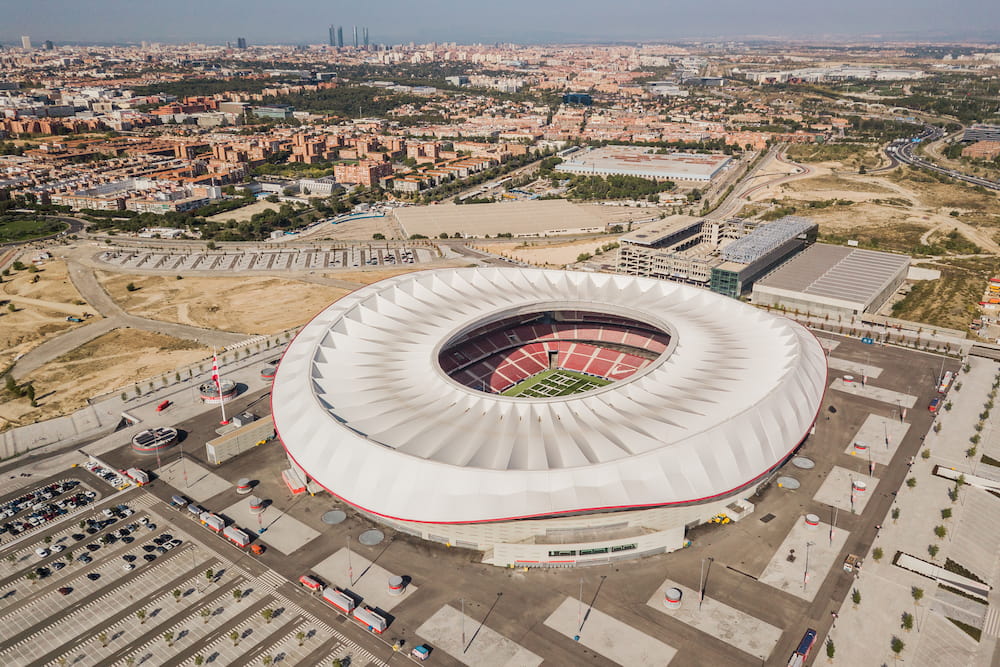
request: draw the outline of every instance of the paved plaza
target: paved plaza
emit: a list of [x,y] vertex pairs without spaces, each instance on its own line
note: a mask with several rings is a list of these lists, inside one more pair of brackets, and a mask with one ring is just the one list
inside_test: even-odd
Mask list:
[[[650,607],[712,636],[722,638],[728,643],[751,655],[764,661],[768,659],[782,634],[783,630],[729,606],[709,595],[699,604],[698,591],[667,578],[661,585],[647,603]],[[681,608],[677,609],[669,609],[664,605],[666,591],[671,588],[676,588],[682,592]]]
[[909,394],[872,385],[870,381],[862,386],[860,377],[855,377],[853,382],[847,384],[842,377],[836,377],[828,387],[833,390],[849,393],[862,398],[899,406],[903,408],[912,408],[916,403],[916,397]]
[[848,532],[839,528],[832,528],[831,524],[820,521],[819,526],[811,527],[802,520],[796,522],[770,561],[759,580],[764,583],[800,598],[812,601],[821,583],[833,566],[840,567],[838,556],[847,540]]
[[[313,571],[329,584],[348,590],[362,597],[364,604],[384,610],[389,611],[416,593],[417,587],[410,582],[405,587],[402,595],[396,596],[390,595],[388,591],[388,579],[394,574],[371,562],[355,552],[348,557],[348,550],[344,547],[313,567]],[[353,576],[353,582],[349,579]]]
[[877,366],[832,356],[828,356],[827,360],[829,368],[834,371],[840,371],[854,376],[859,381],[864,377],[871,379],[877,379],[882,373],[883,369]]
[[263,513],[257,514],[250,511],[248,497],[242,497],[239,501],[222,510],[222,514],[230,518],[248,532],[257,533],[262,527],[264,531],[257,539],[286,555],[292,553],[319,536],[319,532],[272,506],[266,507]]
[[[867,462],[870,458],[875,464],[888,465],[891,461],[909,429],[910,423],[893,417],[870,414],[844,451],[849,454]],[[859,443],[868,447],[861,450],[855,445]]]
[[621,665],[668,665],[677,653],[676,649],[595,608],[589,608],[576,599],[566,598],[546,620],[546,625],[570,638],[579,637],[579,643],[588,648]]
[[418,634],[431,642],[436,650],[444,651],[464,665],[488,665],[498,667],[536,667],[542,663],[542,658],[493,630],[467,614],[463,617],[462,612],[447,604],[431,616],[417,630]]
[[232,488],[233,485],[189,458],[175,460],[165,464],[156,470],[160,478],[175,488],[186,497],[202,502]]
[[[859,514],[863,512],[871,497],[875,494],[879,479],[868,476],[868,463],[863,461],[858,461],[859,465],[856,469],[846,469],[838,466],[831,469],[819,490],[814,497],[816,501],[848,513]],[[863,482],[866,487],[864,491],[860,491],[855,488],[856,482]]]

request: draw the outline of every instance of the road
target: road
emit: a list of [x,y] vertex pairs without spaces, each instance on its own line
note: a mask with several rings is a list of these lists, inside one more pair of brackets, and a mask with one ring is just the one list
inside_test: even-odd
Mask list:
[[885,152],[891,161],[902,163],[912,166],[926,169],[970,184],[984,187],[996,191],[1000,191],[1000,183],[941,167],[932,162],[913,155],[914,145],[921,142],[933,142],[943,137],[945,133],[942,129],[932,125],[927,125],[922,133],[910,140],[900,140],[892,142],[885,148]]
[[13,371],[17,377],[22,377],[51,361],[104,334],[118,328],[135,328],[194,341],[206,346],[225,347],[248,338],[246,334],[212,330],[186,325],[149,319],[127,314],[108,294],[97,280],[92,270],[69,259],[67,263],[70,278],[83,299],[105,319],[90,322],[49,340],[31,350],[16,362]]
[[[736,185],[733,190],[719,206],[706,217],[714,219],[724,219],[737,214],[744,204],[748,202],[748,198],[760,189],[798,179],[807,178],[812,174],[812,168],[792,162],[784,156],[784,145],[779,145],[771,148],[757,164]],[[798,169],[790,174],[776,175],[770,180],[748,186],[749,182],[756,178],[768,176],[757,173],[772,159]]]

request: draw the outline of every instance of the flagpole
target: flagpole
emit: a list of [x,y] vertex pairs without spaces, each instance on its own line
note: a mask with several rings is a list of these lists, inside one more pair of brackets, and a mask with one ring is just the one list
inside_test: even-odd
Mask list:
[[219,399],[222,418],[221,424],[225,425],[229,423],[226,416],[225,412],[223,395],[221,389],[221,379],[218,367],[218,358],[215,350],[213,347],[213,381],[215,382]]

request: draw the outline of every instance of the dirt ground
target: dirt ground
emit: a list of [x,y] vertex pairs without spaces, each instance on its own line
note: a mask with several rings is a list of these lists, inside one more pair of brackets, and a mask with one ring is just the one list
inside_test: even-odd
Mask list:
[[[270,334],[303,324],[328,305],[347,294],[348,290],[318,284],[271,277],[249,277],[215,278],[190,276],[178,281],[174,276],[162,276],[98,272],[98,279],[116,302],[126,311],[138,316],[196,326],[250,334]],[[139,289],[130,292],[125,288],[130,282]]]
[[336,240],[372,240],[374,234],[379,233],[389,239],[403,239],[402,232],[392,216],[388,215],[380,218],[369,218],[344,222],[335,225],[328,223],[323,223],[296,238],[299,240],[306,239],[313,240],[331,239]]
[[87,398],[130,382],[139,381],[205,358],[210,350],[196,343],[142,330],[120,329],[101,336],[39,368],[21,380],[35,386],[38,408],[32,408],[26,398],[0,403],[0,430],[8,425],[19,425],[70,413],[85,405]]
[[[51,337],[81,324],[66,321],[67,316],[81,316],[96,312],[83,301],[68,277],[65,262],[52,260],[40,266],[37,274],[26,271],[14,272],[0,284],[0,303],[8,301],[0,307],[0,369],[5,368],[19,355],[27,352]],[[27,263],[29,256],[25,254],[20,261]],[[10,305],[14,305],[15,311],[8,310]],[[33,250],[30,256],[35,256],[39,253]],[[31,282],[37,276],[39,282]]]
[[579,255],[586,253],[594,255],[596,250],[608,244],[617,242],[617,236],[603,236],[598,238],[566,243],[557,243],[547,244],[541,241],[530,241],[526,243],[479,245],[475,246],[491,253],[509,257],[524,262],[547,267],[560,267],[575,263]]
[[206,220],[217,222],[226,222],[229,220],[235,220],[238,222],[248,221],[254,215],[269,210],[278,210],[281,203],[272,203],[265,200],[261,200],[244,207],[210,216]]

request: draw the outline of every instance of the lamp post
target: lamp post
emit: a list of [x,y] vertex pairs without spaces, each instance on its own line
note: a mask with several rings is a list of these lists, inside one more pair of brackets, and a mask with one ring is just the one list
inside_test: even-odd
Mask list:
[[810,547],[815,544],[812,542],[806,542],[806,552],[805,567],[803,583],[803,591],[805,591],[807,586],[809,574],[809,553]]
[[701,610],[702,604],[704,599],[705,589],[707,583],[705,573],[705,561],[707,560],[710,564],[715,561],[713,557],[706,557],[701,560],[701,570],[699,588],[699,610]]

